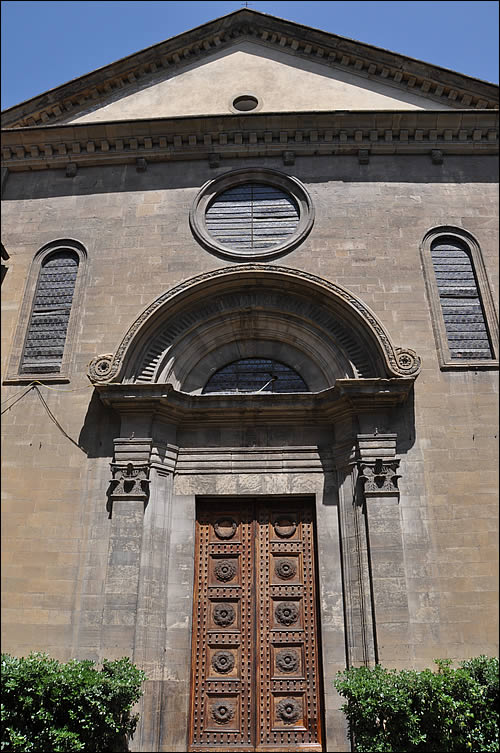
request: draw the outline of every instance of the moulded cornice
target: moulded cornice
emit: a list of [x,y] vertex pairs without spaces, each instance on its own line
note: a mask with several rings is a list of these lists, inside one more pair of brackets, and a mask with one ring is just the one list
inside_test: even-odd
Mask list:
[[[24,128],[2,131],[2,165],[12,171],[46,169],[136,163],[139,169],[146,169],[148,162],[177,160],[214,159],[293,155],[357,155],[360,159],[375,155],[400,154],[429,154],[436,150],[444,154],[496,154],[498,150],[498,111],[385,111],[345,111],[256,114],[252,115],[198,116],[51,126],[43,128]],[[70,168],[68,175],[75,174]]]
[[406,400],[415,380],[411,376],[389,379],[339,379],[333,387],[318,393],[261,394],[226,394],[192,395],[175,390],[171,385],[116,384],[94,385],[101,400],[122,416],[133,414],[154,414],[155,418],[174,423],[182,423],[183,427],[191,425],[260,425],[271,421],[283,424],[294,424],[329,425],[333,422],[364,412],[391,409]]
[[1,125],[11,128],[56,123],[106,101],[110,95],[130,94],[139,87],[153,83],[161,76],[178,70],[197,61],[201,62],[207,55],[230,46],[240,39],[249,39],[267,47],[275,48],[300,58],[313,59],[331,68],[351,71],[359,76],[417,94],[452,107],[486,109],[498,108],[498,87],[493,84],[360,42],[264,14],[250,9],[241,9],[101,68],[4,111]]

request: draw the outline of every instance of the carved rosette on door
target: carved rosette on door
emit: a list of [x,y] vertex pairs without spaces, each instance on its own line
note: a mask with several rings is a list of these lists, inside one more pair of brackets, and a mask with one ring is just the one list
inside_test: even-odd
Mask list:
[[221,506],[220,500],[205,500],[198,504],[196,539],[195,592],[193,638],[192,693],[189,751],[223,751],[236,748],[241,751],[321,751],[320,706],[312,505],[306,500],[290,502],[266,502],[243,499]]

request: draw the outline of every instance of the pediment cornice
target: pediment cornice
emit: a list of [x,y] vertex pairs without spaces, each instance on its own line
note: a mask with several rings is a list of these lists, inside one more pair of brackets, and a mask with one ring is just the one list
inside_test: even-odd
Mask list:
[[498,105],[498,89],[496,85],[344,37],[318,30],[248,9],[242,9],[186,32],[78,78],[4,111],[2,115],[2,128],[13,128],[56,124],[107,101],[110,96],[127,95],[167,74],[175,73],[213,53],[229,47],[239,40],[250,40],[303,59],[315,60],[331,68],[351,72],[362,78],[373,80],[407,91],[458,109],[496,109]]

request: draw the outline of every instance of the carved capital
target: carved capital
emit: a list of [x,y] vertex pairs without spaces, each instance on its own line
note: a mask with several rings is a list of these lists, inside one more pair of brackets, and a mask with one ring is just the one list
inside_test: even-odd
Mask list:
[[379,457],[373,461],[368,462],[364,461],[358,463],[359,477],[364,486],[364,491],[365,497],[392,494],[399,494],[398,483],[400,476],[397,472],[400,463],[399,459],[384,460]]
[[128,462],[130,463],[124,464],[110,463],[113,476],[111,482],[114,486],[111,491],[111,497],[114,499],[125,499],[129,498],[147,500],[149,495],[149,464]]

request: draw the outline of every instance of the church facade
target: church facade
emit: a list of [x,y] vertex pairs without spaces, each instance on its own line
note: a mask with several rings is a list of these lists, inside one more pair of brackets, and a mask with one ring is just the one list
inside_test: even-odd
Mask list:
[[498,651],[497,439],[498,359],[498,89],[494,85],[361,43],[243,8],[8,109],[2,115],[3,650],[21,656],[38,649],[61,659],[130,657],[148,674],[133,751],[349,751],[334,675],[347,666],[427,667],[438,657],[458,660]]

